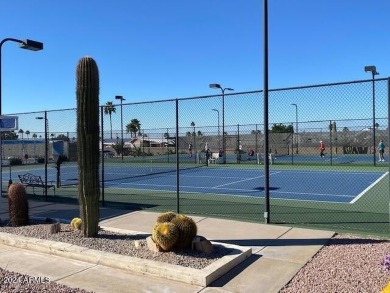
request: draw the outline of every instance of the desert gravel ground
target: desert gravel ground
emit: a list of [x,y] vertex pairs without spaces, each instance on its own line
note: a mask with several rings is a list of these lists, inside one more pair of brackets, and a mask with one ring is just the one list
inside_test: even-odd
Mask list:
[[295,276],[279,293],[351,293],[359,292],[364,293],[379,293],[384,289],[390,280],[390,270],[385,269],[384,264],[385,257],[390,254],[390,241],[385,239],[373,238],[368,238],[360,236],[345,234],[338,234],[330,240],[328,244],[321,249]]
[[[390,240],[346,234],[337,234],[308,262],[279,293],[345,293],[354,292],[371,293],[380,293],[390,281],[390,270],[383,263],[388,254],[390,264]],[[0,226],[0,232],[14,233],[27,236],[73,243],[82,246],[118,253],[148,258],[157,256],[142,245],[142,250],[134,248],[134,241],[144,241],[141,237],[127,236],[103,232],[99,240],[81,238],[79,233],[70,231],[68,224],[61,224],[63,234],[47,234],[44,225],[34,225],[15,228]],[[82,290],[71,288],[51,282],[19,282],[15,284],[5,284],[4,280],[10,280],[18,278],[24,280],[29,277],[5,270],[0,269],[0,292],[87,292]],[[217,249],[215,254],[211,256],[201,255],[193,255],[186,250],[179,253],[164,253],[158,260],[185,266],[203,268],[223,255],[227,252]]]

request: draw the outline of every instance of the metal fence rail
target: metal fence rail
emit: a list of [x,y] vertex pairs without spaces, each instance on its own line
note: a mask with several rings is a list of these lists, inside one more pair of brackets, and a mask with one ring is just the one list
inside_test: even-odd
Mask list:
[[[169,210],[254,221],[263,221],[264,205],[264,159],[263,91],[248,92],[138,103],[118,103],[114,98],[101,106],[101,146],[102,204],[164,211]],[[376,79],[374,83],[370,80],[269,90],[269,141],[271,222],[382,234],[389,233],[389,123],[388,117],[389,79]],[[77,158],[76,109],[11,114],[19,117],[19,130],[12,133],[2,132],[2,161],[9,166],[9,179],[17,182],[17,175],[28,171],[39,174],[45,168],[48,180],[57,181],[57,198],[77,199]],[[385,162],[379,161],[378,142],[385,141]],[[373,174],[377,176],[360,189],[354,187]],[[319,156],[319,141],[326,145],[324,158]],[[330,199],[345,196],[351,196],[351,201]],[[375,103],[373,103],[372,86],[376,87]],[[58,164],[59,155],[65,156],[65,162]]]

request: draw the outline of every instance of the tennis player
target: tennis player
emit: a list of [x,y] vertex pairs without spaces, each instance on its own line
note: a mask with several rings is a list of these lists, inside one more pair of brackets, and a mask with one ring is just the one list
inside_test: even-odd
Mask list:
[[323,141],[320,141],[320,156],[323,157],[326,155],[324,153],[325,149],[325,145]]

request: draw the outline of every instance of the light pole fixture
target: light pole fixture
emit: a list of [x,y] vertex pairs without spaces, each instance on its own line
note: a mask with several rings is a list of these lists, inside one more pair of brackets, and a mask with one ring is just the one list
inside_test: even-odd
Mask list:
[[121,157],[123,163],[123,152],[124,148],[123,133],[123,101],[126,99],[122,97],[124,96],[115,96],[115,99],[120,100],[121,123]]
[[219,114],[219,110],[215,109],[213,109],[211,110],[217,112],[218,126],[218,146],[219,150],[221,148],[220,139],[220,121]]
[[45,110],[45,114],[44,117],[40,116],[41,117],[36,117],[36,119],[43,120],[45,120],[45,164],[44,162],[45,166],[45,199],[47,202],[47,191],[48,187],[47,182],[48,172],[48,124],[47,113]]
[[[14,38],[4,38],[0,43],[0,117],[2,114],[2,87],[1,80],[2,82],[1,71],[1,66],[2,68],[1,61],[1,54],[2,46],[5,42],[9,41],[18,43],[20,44],[20,48],[34,51],[38,51],[43,49],[43,43],[27,39],[25,40],[21,40]],[[2,151],[0,153],[0,195],[2,195]],[[0,150],[2,150],[2,147],[1,132],[0,135]]]
[[295,112],[296,122],[296,154],[298,154],[298,108],[297,104],[293,103],[290,105],[295,106],[295,111],[296,113]]
[[222,93],[222,139],[223,157],[223,164],[226,164],[226,149],[225,130],[224,111],[225,105],[224,98],[225,94],[225,90],[231,91],[235,90],[231,88],[223,88],[220,84],[214,83],[213,84],[209,84],[209,87],[213,89],[220,89]]
[[379,75],[379,74],[376,70],[376,66],[372,66],[365,66],[365,69],[364,67],[365,72],[371,72],[372,76],[372,93],[373,121],[373,157],[374,167],[376,164],[376,138],[375,140],[376,133],[375,129],[376,127],[375,108],[375,75]]
[[2,100],[1,91],[2,93],[1,84],[1,52],[2,46],[5,42],[10,41],[20,43],[20,48],[33,51],[38,51],[43,49],[43,43],[27,39],[28,40],[21,40],[13,38],[4,38],[0,43],[0,116],[2,113]]

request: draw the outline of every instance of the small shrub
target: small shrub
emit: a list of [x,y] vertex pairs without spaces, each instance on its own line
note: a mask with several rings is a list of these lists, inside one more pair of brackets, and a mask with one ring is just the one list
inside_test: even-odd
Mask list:
[[22,165],[23,161],[22,163],[22,159],[18,158],[11,158],[10,161],[10,165],[14,166],[17,165]]

